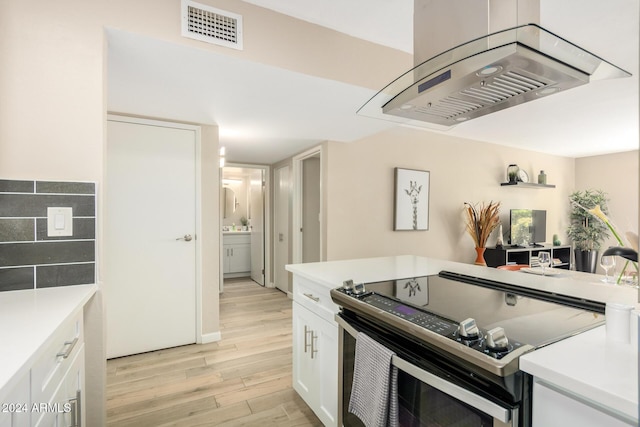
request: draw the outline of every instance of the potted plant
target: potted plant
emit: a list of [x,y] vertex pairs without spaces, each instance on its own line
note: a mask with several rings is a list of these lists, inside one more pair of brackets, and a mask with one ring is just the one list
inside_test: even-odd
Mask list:
[[575,258],[576,270],[591,273],[595,273],[597,265],[598,253],[604,241],[609,236],[609,231],[606,224],[594,217],[588,211],[594,208],[598,205],[604,214],[608,214],[607,201],[607,196],[605,192],[601,190],[585,190],[572,193],[569,197],[571,207],[570,216],[570,224],[567,233],[568,237],[573,241]]
[[240,221],[242,225],[242,229],[243,231],[247,231],[248,229],[248,224],[249,222],[247,218],[243,216],[240,219]]

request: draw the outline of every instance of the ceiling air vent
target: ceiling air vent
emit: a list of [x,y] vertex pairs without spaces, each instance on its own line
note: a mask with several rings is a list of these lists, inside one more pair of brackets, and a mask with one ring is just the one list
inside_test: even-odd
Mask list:
[[187,0],[182,0],[182,36],[206,42],[236,49],[242,50],[243,46],[242,39],[242,16],[226,11],[214,8]]

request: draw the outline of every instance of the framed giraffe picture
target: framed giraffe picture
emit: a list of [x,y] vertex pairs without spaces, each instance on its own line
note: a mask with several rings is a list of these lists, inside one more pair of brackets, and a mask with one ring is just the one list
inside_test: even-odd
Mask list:
[[430,172],[426,171],[399,168],[395,168],[395,194],[394,217],[394,231],[423,231],[429,229],[429,194]]

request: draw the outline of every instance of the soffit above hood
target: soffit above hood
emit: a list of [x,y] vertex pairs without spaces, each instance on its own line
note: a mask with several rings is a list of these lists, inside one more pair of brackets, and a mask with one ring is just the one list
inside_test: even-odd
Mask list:
[[467,42],[437,55],[423,62],[399,77],[380,91],[357,111],[360,115],[439,130],[447,130],[458,124],[517,105],[544,97],[597,80],[632,76],[628,72],[573,44],[535,24],[528,24],[496,32]]

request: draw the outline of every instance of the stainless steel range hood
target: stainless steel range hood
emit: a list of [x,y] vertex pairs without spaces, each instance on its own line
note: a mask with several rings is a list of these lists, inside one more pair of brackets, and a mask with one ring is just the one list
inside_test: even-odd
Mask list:
[[463,122],[576,87],[601,79],[627,77],[631,74],[535,24],[528,24],[501,30],[472,40],[445,51],[421,63],[392,82],[375,95],[359,110],[357,114],[423,127],[445,130]]

